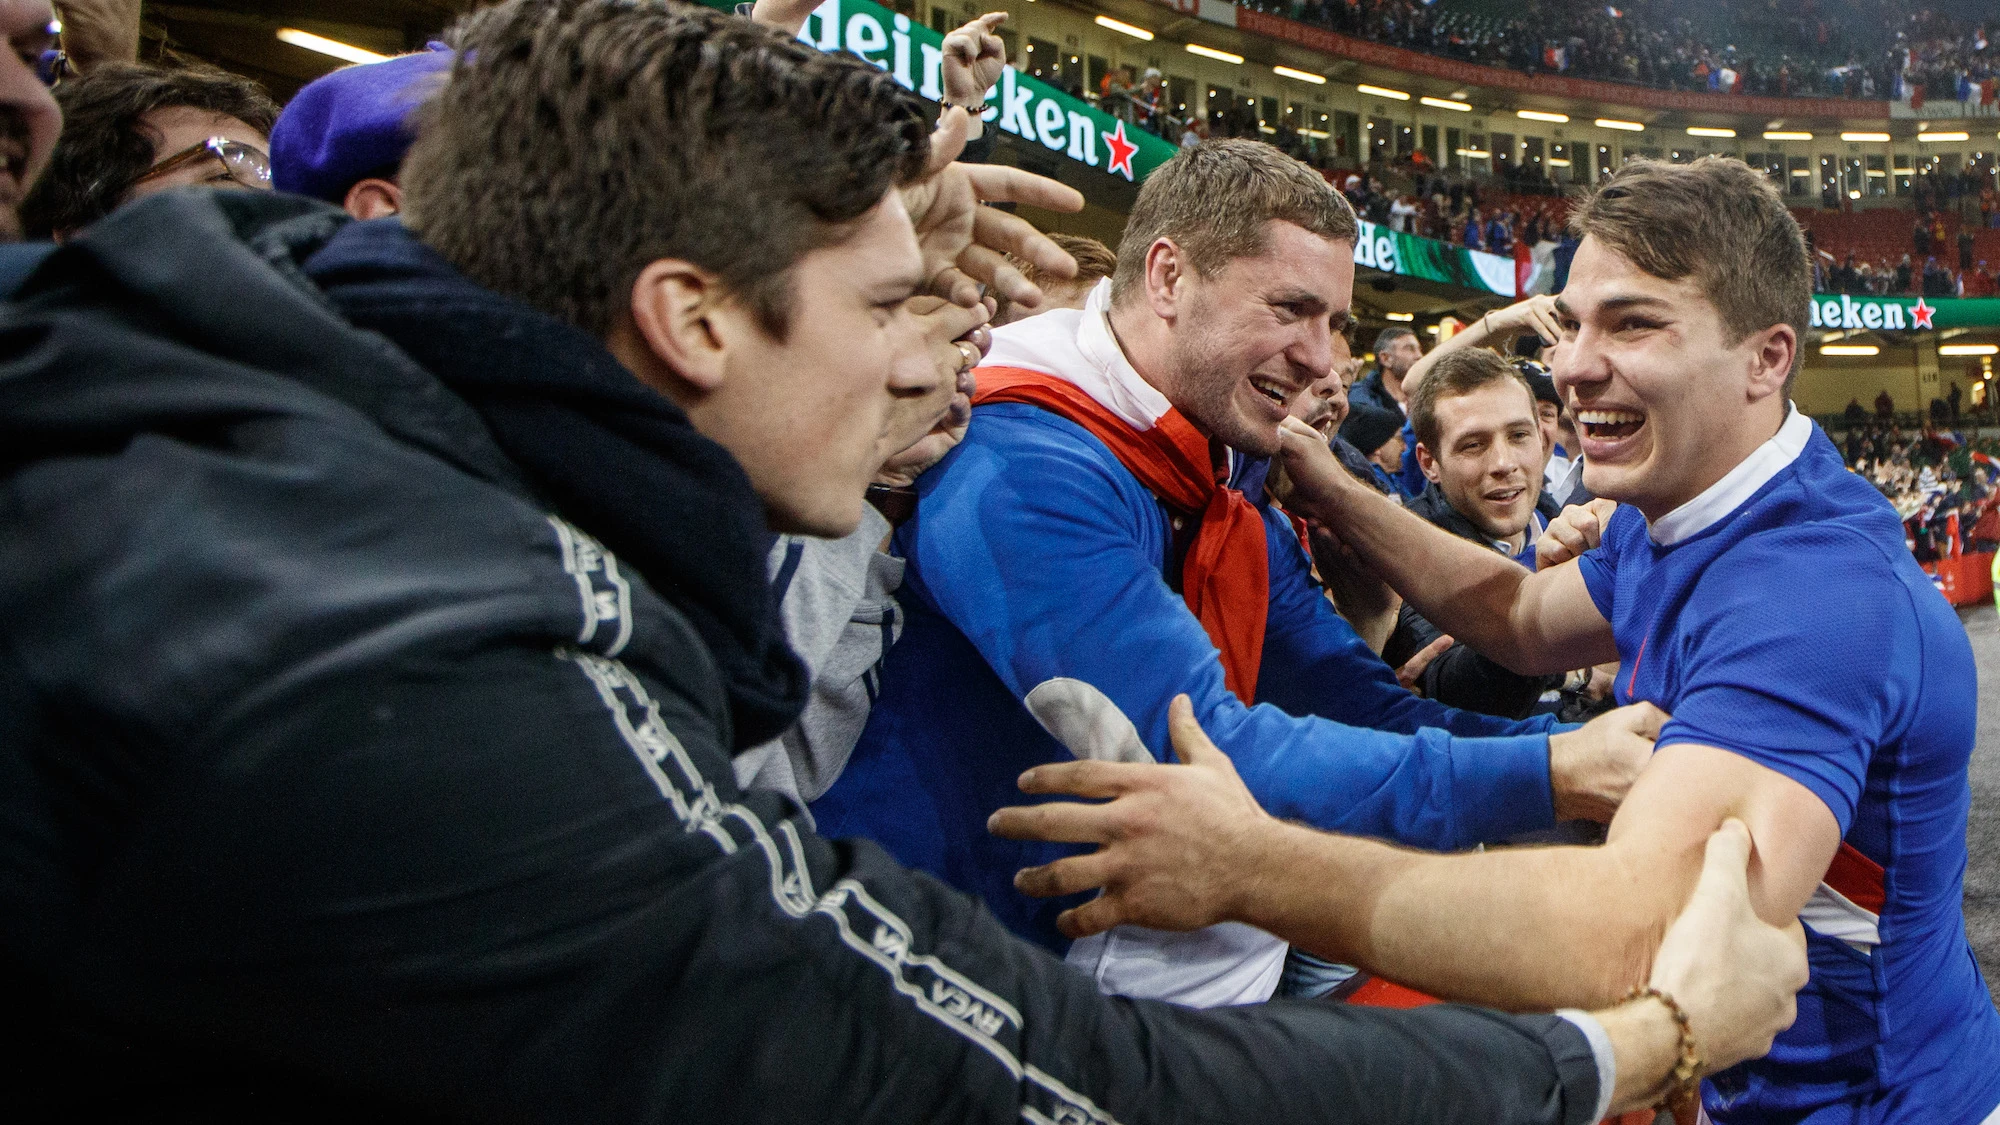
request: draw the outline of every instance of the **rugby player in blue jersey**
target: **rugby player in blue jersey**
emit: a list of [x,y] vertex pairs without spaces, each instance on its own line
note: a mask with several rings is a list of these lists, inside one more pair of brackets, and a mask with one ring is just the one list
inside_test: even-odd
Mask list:
[[1572,220],[1582,240],[1558,308],[1563,331],[1553,375],[1578,423],[1590,491],[1620,503],[1584,554],[1533,573],[1406,513],[1350,479],[1310,430],[1286,430],[1291,510],[1331,529],[1439,627],[1524,675],[1619,659],[1618,701],[1650,701],[1673,716],[1600,847],[1558,847],[1439,857],[1315,832],[1264,817],[1190,720],[1175,732],[1190,769],[1075,762],[1031,770],[1023,789],[1119,798],[1103,805],[1048,804],[1001,811],[995,831],[1107,846],[1021,874],[1022,889],[1049,895],[1103,886],[1107,893],[1060,919],[1072,936],[1127,922],[1173,929],[1235,919],[1443,997],[1514,1007],[1602,1003],[1643,979],[1651,946],[1698,875],[1704,839],[1727,817],[1744,819],[1753,834],[1752,899],[1767,921],[1802,920],[1812,969],[1795,1022],[1766,1057],[1711,1075],[1701,1093],[1717,1123],[2000,1123],[2000,1020],[1967,944],[1961,904],[1977,684],[1965,630],[1908,553],[1896,514],[1789,399],[1811,301],[1807,248],[1775,188],[1742,163],[1713,157],[1685,166],[1636,161],[1605,183]]

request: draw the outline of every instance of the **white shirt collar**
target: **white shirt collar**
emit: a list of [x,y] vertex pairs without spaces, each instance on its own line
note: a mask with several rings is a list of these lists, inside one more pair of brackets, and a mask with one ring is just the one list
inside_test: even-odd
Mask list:
[[1111,281],[1106,277],[1090,292],[1083,310],[1057,309],[993,330],[994,343],[983,364],[1018,367],[1056,375],[1073,383],[1122,420],[1141,431],[1151,429],[1172,406],[1162,393],[1139,375],[1121,351],[1109,324]]
[[1779,431],[1718,481],[1691,500],[1649,524],[1649,535],[1658,546],[1672,546],[1706,530],[1730,515],[1802,453],[1813,432],[1813,421],[1788,403],[1788,414]]

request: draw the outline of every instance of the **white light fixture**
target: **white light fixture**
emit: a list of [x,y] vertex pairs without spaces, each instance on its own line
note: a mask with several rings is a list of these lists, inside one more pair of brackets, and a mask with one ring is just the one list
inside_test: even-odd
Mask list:
[[1642,132],[1645,127],[1642,123],[1612,119],[1598,118],[1594,123],[1598,127],[1623,131]]
[[1969,140],[1969,133],[1962,131],[1927,133],[1920,133],[1916,138],[1920,143],[1941,142],[1960,142]]
[[1455,154],[1464,157],[1475,159],[1484,159],[1490,156],[1490,151],[1468,148],[1458,148],[1454,150]]
[[1704,127],[1688,127],[1685,131],[1689,136],[1716,138],[1733,138],[1737,135],[1735,129]]
[[2000,345],[1990,344],[1951,344],[1938,347],[1938,354],[1942,356],[1992,356],[2000,353]]
[[1858,345],[1840,344],[1838,345],[1824,345],[1819,349],[1821,354],[1825,356],[1854,357],[1863,357],[1879,355],[1880,347],[1873,345]]
[[1766,130],[1761,136],[1766,140],[1791,141],[1810,141],[1814,139],[1814,133],[1802,131],[1782,131]]
[[1546,162],[1549,166],[1566,168],[1573,166],[1570,159],[1558,157],[1551,157]]
[[1461,112],[1470,112],[1473,108],[1469,103],[1447,99],[1426,96],[1418,99],[1421,105]]
[[1322,130],[1308,129],[1300,129],[1300,134],[1310,138],[1322,140],[1329,139],[1330,135],[1328,132]]
[[1295,69],[1281,65],[1273,67],[1273,71],[1278,75],[1318,85],[1323,85],[1328,81],[1325,76]]
[[1194,43],[1188,43],[1185,48],[1187,52],[1219,61],[1234,64],[1240,64],[1244,62],[1244,57],[1239,55]]
[[1405,312],[1386,312],[1383,317],[1387,320],[1401,322],[1410,322],[1414,320],[1414,314]]
[[1890,134],[1883,132],[1842,132],[1840,136],[1841,140],[1849,142],[1872,143],[1888,143],[1891,139]]
[[1145,41],[1152,41],[1155,37],[1152,31],[1101,15],[1097,15],[1093,22],[1098,26]]
[[1411,97],[1410,93],[1367,84],[1358,84],[1356,87],[1357,91],[1365,94],[1403,101],[1408,101]]
[[1568,123],[1570,119],[1566,114],[1523,109],[1515,111],[1518,118],[1535,121],[1553,123]]
[[1850,199],[1857,200],[1862,197],[1862,193],[1858,190],[1854,189],[1849,189],[1848,196]]
[[285,43],[352,63],[366,63],[382,61],[390,56],[370,51],[295,28],[284,28],[276,31],[276,38]]

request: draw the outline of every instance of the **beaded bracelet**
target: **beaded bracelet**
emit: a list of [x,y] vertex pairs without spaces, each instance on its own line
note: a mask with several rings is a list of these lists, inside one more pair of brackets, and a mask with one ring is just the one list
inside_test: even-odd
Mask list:
[[1669,1077],[1669,1086],[1652,1107],[1660,1108],[1692,1091],[1698,1082],[1702,1069],[1702,1061],[1689,1017],[1683,1008],[1668,994],[1652,986],[1636,987],[1622,999],[1621,1004],[1649,998],[1657,999],[1666,1007],[1678,1026],[1678,1060]]

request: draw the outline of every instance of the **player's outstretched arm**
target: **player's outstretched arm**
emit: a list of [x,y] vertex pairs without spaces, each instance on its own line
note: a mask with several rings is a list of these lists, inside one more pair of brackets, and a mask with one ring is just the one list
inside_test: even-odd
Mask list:
[[1186,930],[1226,920],[1248,922],[1322,956],[1355,964],[1441,997],[1510,1009],[1602,1006],[1646,979],[1663,936],[1697,882],[1708,837],[1728,818],[1742,819],[1757,843],[1746,881],[1751,904],[1768,924],[1789,925],[1823,875],[1840,837],[1827,805],[1799,783],[1734,753],[1683,743],[1662,749],[1618,811],[1605,846],[1512,849],[1449,856],[1421,853],[1278,821],[1263,813],[1181,703],[1175,704],[1173,733],[1182,766],[1078,762],[1039,767],[1023,775],[1022,789],[1106,800],[1098,805],[1051,803],[1000,810],[990,824],[999,835],[1099,844],[1098,851],[1020,872],[1016,885],[1029,894],[1057,896],[1102,887],[1102,896],[1061,916],[1058,923],[1073,938],[1125,923]]
[[1324,440],[1309,428],[1288,419],[1281,431],[1283,465],[1291,488],[1283,500],[1289,510],[1332,531],[1433,624],[1517,673],[1534,676],[1617,659],[1610,626],[1598,611],[1574,565],[1556,567],[1532,574],[1495,552],[1443,531],[1352,479],[1334,459]]

